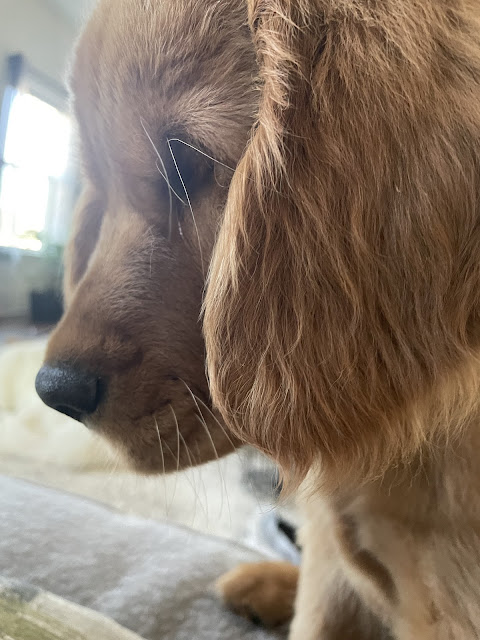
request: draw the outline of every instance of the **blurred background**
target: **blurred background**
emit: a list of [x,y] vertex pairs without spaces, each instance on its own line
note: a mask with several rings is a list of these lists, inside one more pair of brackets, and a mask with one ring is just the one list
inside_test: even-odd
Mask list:
[[67,83],[69,62],[76,37],[93,6],[94,0],[0,0],[0,423],[0,473],[23,478],[90,497],[130,513],[156,518],[164,518],[208,532],[266,547],[260,529],[268,518],[276,499],[276,475],[273,467],[252,451],[241,452],[218,462],[174,476],[146,480],[130,474],[116,454],[79,424],[45,407],[34,393],[34,378],[41,364],[48,334],[62,314],[62,254],[68,236],[80,183],[74,124],[70,115]]
[[70,116],[66,84],[70,54],[80,27],[92,4],[91,0],[0,0],[0,93],[1,99],[0,126],[0,327],[4,341],[7,333],[17,335],[19,331],[32,332],[56,321],[61,311],[61,255],[67,238],[79,185],[74,133]]

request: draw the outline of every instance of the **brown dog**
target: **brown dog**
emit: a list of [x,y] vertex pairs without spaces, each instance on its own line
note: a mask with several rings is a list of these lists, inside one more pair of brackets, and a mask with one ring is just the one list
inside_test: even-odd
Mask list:
[[[66,260],[66,314],[52,338],[37,389],[48,404],[85,422],[118,445],[139,472],[160,472],[202,462],[244,441],[255,445],[279,462],[291,487],[302,483],[308,521],[302,534],[304,552],[291,639],[296,640],[431,640],[472,640],[480,637],[480,515],[479,428],[480,248],[480,7],[476,0],[249,0],[248,5],[232,0],[102,0],[79,44],[72,79],[75,109],[81,135],[86,187]],[[290,614],[297,574],[290,566],[242,567],[219,584],[228,602],[242,613],[274,624]],[[222,420],[210,404],[199,315],[208,268],[204,329],[211,393]]]

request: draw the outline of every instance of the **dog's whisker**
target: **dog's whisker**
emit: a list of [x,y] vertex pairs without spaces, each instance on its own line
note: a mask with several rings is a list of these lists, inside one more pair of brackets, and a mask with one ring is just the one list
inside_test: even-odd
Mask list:
[[120,453],[115,450],[115,455],[112,455],[108,460],[106,466],[107,475],[110,477],[116,476],[120,465]]
[[[168,510],[169,512],[173,504],[176,495],[177,485],[178,474],[176,473],[174,474],[175,478],[175,482],[172,494],[169,505],[168,506]],[[165,440],[162,445],[164,446],[166,451],[170,454],[173,459],[175,459],[175,455],[172,449]]]
[[[220,429],[221,429],[229,443],[232,445],[232,449],[240,463],[240,468],[244,467],[244,462],[238,451],[238,448],[234,445],[225,428],[218,419],[213,412],[203,400],[197,396],[195,396],[198,402],[208,411],[212,418]],[[258,507],[262,514],[265,512],[264,507],[261,502],[256,488],[251,479],[248,479],[249,486],[253,494]]]
[[203,416],[195,413],[195,417],[202,426],[206,433],[212,447],[217,464],[217,469],[219,474],[221,491],[220,502],[220,517],[223,512],[224,506],[224,491],[226,490],[225,481],[220,465],[220,457],[218,456],[218,452],[215,445]]
[[[218,419],[213,412],[203,400],[197,396],[196,397],[197,401],[206,409],[216,424],[221,430],[232,447],[232,451],[236,456],[239,463],[240,469],[244,469],[244,461],[237,448],[233,443],[225,428]],[[264,508],[261,502],[256,488],[254,484],[247,474],[246,477],[248,483],[251,491],[255,499],[257,506],[262,514],[264,513]]]
[[[186,469],[184,474],[187,481],[192,488],[194,501],[192,513],[192,517],[190,525],[193,528],[196,522],[197,504],[199,500],[198,493],[196,489],[195,484],[190,478]],[[189,453],[188,448],[184,439],[180,433],[181,440],[185,448],[190,468],[192,463],[191,461],[191,457]]]
[[[142,118],[140,120],[143,129],[158,159],[156,162],[156,169],[164,179],[167,185],[169,201],[169,230],[168,234],[169,240],[171,239],[172,229],[173,205],[172,193],[177,197],[184,206],[188,204],[183,200],[172,186],[168,177],[168,173],[163,159],[153,139],[149,133]],[[162,169],[158,166],[158,162],[160,162]]]
[[197,446],[198,460],[194,455],[190,447],[189,449],[190,453],[193,460],[194,467],[192,467],[192,476],[193,474],[193,469],[197,470],[200,481],[202,485],[203,493],[205,500],[205,506],[207,522],[207,528],[209,524],[209,521],[208,496],[203,474],[200,466],[201,462],[201,456],[199,448],[197,443],[194,444]]
[[[177,453],[176,457],[177,461],[176,466],[175,482],[172,500],[172,504],[177,490],[178,474],[180,466],[180,434],[178,420],[174,409],[172,404],[169,404],[170,409],[173,417],[176,429],[177,435]],[[175,455],[169,446],[168,448],[173,458],[175,459]],[[163,443],[167,446],[167,443]]]
[[[173,500],[175,496],[177,487],[177,483],[178,473],[175,473],[175,484],[172,498],[171,505],[173,504]],[[166,449],[174,459],[175,455],[171,447],[165,442],[164,445]],[[185,474],[185,478],[186,477],[188,482],[191,484],[191,481],[189,477]]]
[[232,521],[231,508],[229,494],[223,466],[224,460],[218,456],[218,453],[215,445],[208,425],[202,413],[202,421],[210,441],[212,444],[217,461],[217,467],[221,483],[221,493],[220,516],[223,514],[224,502],[224,496],[226,501],[229,520],[230,530],[232,530]]
[[[215,451],[219,467],[219,471],[222,481],[221,513],[223,509],[223,486],[225,491],[229,513],[230,521],[231,524],[231,511],[227,485],[224,476],[221,466],[221,461],[219,457],[204,416],[198,404],[200,402],[209,413],[217,425],[221,430],[232,447],[232,451],[237,457],[242,468],[243,462],[238,453],[237,449],[223,426],[203,400],[194,394],[191,388],[181,377],[180,380],[184,385],[191,396],[202,419],[202,425],[206,430]],[[260,506],[259,500],[255,490],[254,489],[255,498],[258,505]]]
[[180,379],[190,394],[194,402],[198,412],[196,416],[206,432],[208,438],[213,450],[216,459],[218,463],[217,466],[221,483],[221,495],[220,516],[223,512],[224,502],[224,491],[226,498],[230,521],[230,527],[232,522],[231,517],[231,511],[227,487],[223,471],[221,465],[221,460],[215,444],[210,432],[208,425],[198,403],[195,395],[187,383],[182,379]]
[[169,185],[169,189],[171,193],[173,193],[179,201],[180,201],[182,205],[187,206],[188,206],[188,203],[180,196],[176,190],[172,187],[167,178],[162,171],[158,166],[158,161],[157,159],[156,166],[156,167],[161,176],[162,176]]
[[[160,174],[164,179],[166,183],[168,188],[169,204],[169,240],[171,237],[171,226],[173,207],[172,192],[172,188],[169,181],[167,172],[165,164],[158,149],[148,131],[142,118],[140,120],[143,129],[150,143],[156,154],[158,159],[156,163],[156,167]],[[159,169],[158,164],[159,160],[163,168],[163,172]]]
[[173,405],[170,404],[170,406],[172,413],[174,417],[176,427],[177,439],[177,462],[176,471],[178,474],[180,467],[180,432],[178,420],[176,414],[174,410]]
[[180,143],[193,150],[214,162],[219,165],[229,170],[233,173],[235,172],[235,168],[233,168],[226,164],[211,156],[202,150],[187,142],[181,139],[177,138],[169,138],[168,143],[172,142],[176,142]]
[[185,193],[187,199],[188,205],[192,218],[197,238],[201,265],[203,278],[205,279],[205,269],[204,262],[203,253],[199,230],[197,224],[190,198],[173,151],[170,140],[168,140],[168,145],[178,176],[180,180]]
[[[171,138],[167,139],[167,143],[173,142],[177,142],[182,144],[188,147],[197,152],[218,165],[223,167],[227,169],[233,173],[235,173],[236,169],[226,164],[212,156],[208,154],[199,148],[179,138]],[[279,193],[278,189],[267,187],[266,189],[268,192]],[[222,188],[228,188],[228,185],[224,185],[220,184],[216,178],[215,179],[217,184]],[[248,182],[254,182],[253,177],[247,177]]]
[[213,412],[203,400],[194,394],[196,399],[208,412],[219,428],[221,429],[232,448],[232,452],[237,452],[237,447],[233,443],[225,428],[218,419]]
[[150,226],[147,231],[147,232],[150,236],[151,243],[150,254],[150,279],[152,276],[152,268],[153,256],[156,246],[156,242],[155,237],[153,233],[153,226]]
[[165,477],[165,460],[163,448],[162,441],[158,424],[156,417],[154,415],[154,421],[158,438],[162,463],[162,479],[164,487],[164,497],[166,514],[167,518],[169,515],[168,500],[166,484]]
[[208,507],[206,508],[203,504],[201,500],[195,484],[195,475],[194,473],[195,463],[193,459],[193,455],[190,450],[182,434],[180,434],[181,440],[185,448],[186,454],[188,458],[191,472],[192,470],[193,481],[189,478],[187,470],[184,475],[191,486],[194,493],[195,502],[194,505],[194,513],[192,527],[195,522],[197,501],[200,506],[205,516],[207,525],[208,525]]
[[177,220],[177,225],[179,233],[182,238],[184,237],[183,230],[181,226],[180,220]]
[[[208,412],[217,425],[221,430],[232,447],[232,451],[236,456],[239,462],[241,468],[244,467],[244,462],[242,457],[239,452],[237,447],[233,443],[225,428],[218,419],[213,412],[203,400],[197,396],[195,396],[197,400]],[[264,508],[262,504],[258,495],[256,487],[250,479],[248,479],[248,483],[255,498],[257,505],[262,513],[264,513]]]

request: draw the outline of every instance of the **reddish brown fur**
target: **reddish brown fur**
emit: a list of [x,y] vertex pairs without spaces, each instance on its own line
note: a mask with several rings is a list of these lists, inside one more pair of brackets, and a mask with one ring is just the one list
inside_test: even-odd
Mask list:
[[[480,635],[479,317],[480,275],[480,9],[474,0],[249,0],[249,36],[246,7],[232,0],[219,2],[103,0],[79,43],[73,77],[75,107],[83,143],[86,189],[67,256],[66,292],[67,312],[49,345],[49,362],[74,361],[108,379],[108,395],[89,423],[123,448],[139,471],[160,471],[203,461],[232,447],[221,423],[209,410],[209,391],[204,372],[204,347],[198,321],[205,270],[213,251],[204,309],[204,329],[212,396],[235,440],[250,442],[278,461],[292,486],[303,481],[307,520],[302,536],[304,550],[291,640],[370,640],[393,636],[398,640],[472,640]],[[169,200],[149,136],[163,159],[169,159],[166,138],[179,136],[236,171],[226,198],[231,171],[182,146],[177,155],[198,178],[190,197],[196,225],[187,208],[175,206],[183,234],[169,215]],[[231,605],[266,620],[275,620],[275,603],[288,603],[297,575],[289,569],[269,600],[243,588],[259,570],[246,568],[224,593]],[[272,565],[263,576],[270,585],[280,569]]]

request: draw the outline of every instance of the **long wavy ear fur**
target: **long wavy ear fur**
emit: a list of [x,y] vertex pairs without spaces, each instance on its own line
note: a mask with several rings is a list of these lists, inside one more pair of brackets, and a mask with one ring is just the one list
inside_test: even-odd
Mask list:
[[234,178],[213,259],[205,306],[205,334],[212,394],[231,430],[274,457],[296,481],[319,461],[325,484],[364,480],[411,456],[440,436],[449,437],[464,424],[478,398],[476,361],[479,344],[480,254],[479,200],[480,182],[480,27],[478,3],[472,0],[250,0],[250,18],[263,89],[257,129]]

